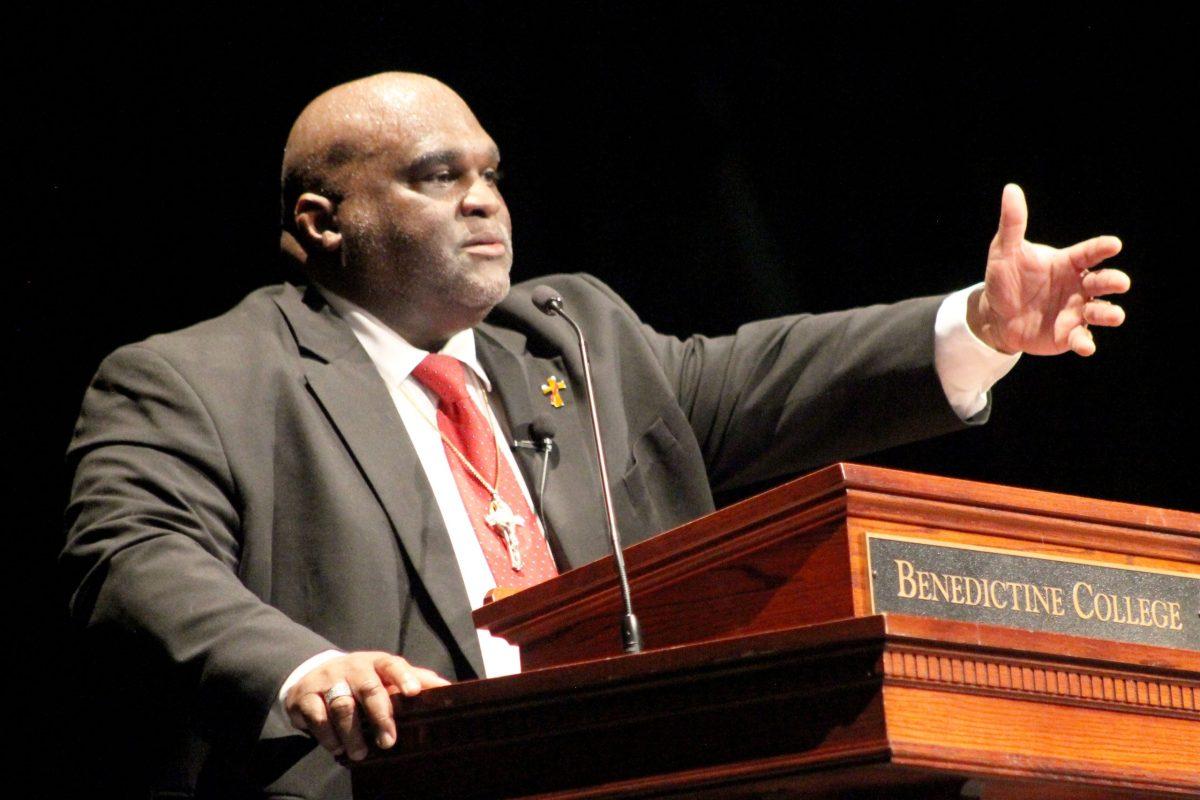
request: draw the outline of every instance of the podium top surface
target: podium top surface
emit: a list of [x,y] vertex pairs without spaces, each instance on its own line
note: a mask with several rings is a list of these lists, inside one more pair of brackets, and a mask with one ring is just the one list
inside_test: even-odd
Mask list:
[[[1186,564],[1200,564],[1200,514],[849,463],[837,463],[779,486],[627,548],[624,554],[632,580],[644,592],[648,586],[676,579],[693,557],[711,560],[745,546],[744,532],[757,529],[770,536],[786,536],[798,526],[817,527],[849,518],[949,530],[985,532],[1028,543],[1030,547],[1061,546],[1093,549],[1128,557],[1148,557]],[[508,624],[537,615],[549,604],[591,603],[590,596],[612,583],[610,566],[606,559],[565,572],[549,585],[536,586],[474,612],[476,627],[490,627],[506,619]]]
[[955,478],[842,462],[795,479],[742,502],[747,503],[777,494],[797,495],[816,500],[819,496],[867,492],[1001,510],[1021,512],[1082,522],[1104,523],[1200,537],[1200,513],[1195,513]]

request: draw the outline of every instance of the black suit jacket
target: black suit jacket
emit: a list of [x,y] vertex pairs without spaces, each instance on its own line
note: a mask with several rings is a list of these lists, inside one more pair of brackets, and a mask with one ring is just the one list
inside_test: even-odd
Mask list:
[[[284,285],[258,291],[217,320],[120,349],[105,361],[88,391],[68,457],[75,474],[63,561],[73,615],[108,662],[137,679],[157,712],[153,785],[206,796],[349,797],[347,774],[306,738],[256,741],[281,682],[303,660],[327,648],[386,650],[459,680],[483,674],[466,592],[435,500],[382,379],[351,331],[317,293]],[[932,364],[933,323],[940,297],[832,314],[790,317],[748,324],[731,337],[678,339],[649,330],[608,287],[587,276],[553,276],[539,280],[558,289],[588,334],[617,517],[628,544],[713,510],[712,489],[730,489],[962,426],[940,389]],[[533,309],[530,285],[518,285],[476,332],[479,358],[492,379],[511,433],[523,438],[536,412],[552,413],[558,434],[543,506],[552,547],[562,570],[602,557],[607,549],[578,350],[566,324]],[[567,381],[566,407],[552,411],[539,386],[553,373]],[[536,489],[537,454],[518,452],[528,485]]]

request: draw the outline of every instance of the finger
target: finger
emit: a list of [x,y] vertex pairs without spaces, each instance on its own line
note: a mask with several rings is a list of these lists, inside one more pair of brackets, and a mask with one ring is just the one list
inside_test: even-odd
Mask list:
[[[308,718],[308,714],[312,709],[312,704],[308,703],[306,709],[305,704],[306,697],[302,697],[295,703],[287,703],[285,709],[291,723],[296,730],[306,733],[310,731],[311,723]],[[321,704],[320,714],[324,716],[324,703]]]
[[376,662],[376,670],[386,681],[395,687],[406,696],[412,696],[419,693],[421,689],[420,679],[414,674],[415,670],[406,660],[398,656],[392,656]]
[[1120,252],[1122,245],[1121,240],[1114,236],[1099,236],[1072,245],[1063,251],[1074,269],[1081,271],[1088,270]]
[[1068,347],[1077,354],[1085,357],[1093,355],[1096,349],[1094,340],[1090,331],[1086,327],[1078,326],[1071,330],[1068,336]]
[[415,668],[410,665],[406,660],[400,657],[395,657],[388,660],[382,667],[389,678],[400,690],[406,696],[411,697],[419,694],[423,687],[420,676]]
[[389,659],[384,663],[380,665],[380,671],[406,696],[414,696],[420,693],[424,688],[433,688],[450,684],[445,679],[430,670],[413,666],[401,657],[397,656]]
[[1022,190],[1017,184],[1011,183],[1004,187],[1002,198],[1000,220],[997,236],[1001,253],[1012,253],[1019,249],[1025,237],[1028,213],[1026,201]]
[[413,669],[417,674],[423,688],[435,688],[443,686],[449,686],[451,682],[431,670],[425,668],[415,667]]
[[1089,272],[1082,280],[1083,291],[1090,297],[1095,297],[1112,294],[1122,294],[1128,291],[1131,285],[1131,278],[1121,270],[1108,268]]
[[391,697],[379,675],[372,672],[364,675],[355,687],[355,692],[364,715],[369,722],[374,733],[377,746],[384,750],[394,745],[396,733],[392,715],[392,706]]
[[[367,749],[361,728],[355,696],[341,696],[326,704],[332,728],[350,760],[361,760],[367,753]],[[355,683],[353,678],[346,678],[353,688]]]
[[1083,319],[1088,323],[1102,326],[1113,327],[1121,325],[1125,319],[1125,313],[1122,307],[1102,300],[1091,300],[1083,306]]
[[345,750],[339,737],[332,726],[324,700],[318,693],[307,693],[301,697],[295,709],[289,712],[289,716],[297,728],[306,731],[315,738],[320,745],[335,756],[340,756]]

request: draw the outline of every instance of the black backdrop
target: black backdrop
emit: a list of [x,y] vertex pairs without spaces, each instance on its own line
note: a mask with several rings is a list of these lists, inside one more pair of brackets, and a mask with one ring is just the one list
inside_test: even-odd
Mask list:
[[[307,100],[332,84],[389,68],[430,72],[459,90],[501,146],[515,231],[516,280],[561,270],[594,272],[619,290],[646,319],[664,331],[721,333],[758,316],[803,310],[820,311],[952,290],[979,280],[1005,181],[1021,182],[1031,205],[1030,239],[1060,245],[1103,232],[1118,234],[1127,246],[1119,261],[1135,278],[1126,329],[1099,333],[1095,358],[1025,359],[996,390],[993,421],[981,429],[869,456],[870,463],[1198,511],[1195,483],[1195,328],[1196,20],[1146,11],[1101,14],[1087,6],[1052,12],[1000,4],[851,4],[796,10],[791,4],[545,5],[455,2],[418,12],[390,2],[339,8],[263,7],[276,21],[247,20],[245,8],[137,15],[50,7],[15,43],[26,56],[10,78],[17,104],[10,124],[28,141],[10,154],[8,236],[14,261],[17,361],[12,379],[16,542],[9,583],[20,589],[56,685],[85,683],[86,670],[62,644],[59,593],[51,578],[64,488],[60,463],[83,388],[102,355],[120,344],[220,313],[251,289],[282,277],[276,258],[278,159],[291,120]],[[88,730],[40,707],[49,741],[62,743],[63,730]]]

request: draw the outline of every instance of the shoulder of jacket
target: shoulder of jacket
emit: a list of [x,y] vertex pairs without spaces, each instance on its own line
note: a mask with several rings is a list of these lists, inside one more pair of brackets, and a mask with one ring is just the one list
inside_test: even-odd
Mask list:
[[539,285],[549,286],[561,294],[569,309],[574,312],[601,313],[605,310],[617,310],[635,319],[636,315],[624,300],[610,287],[600,279],[590,274],[583,272],[551,274],[514,284],[508,296],[497,308],[503,313],[521,317],[530,313],[541,314],[532,305],[532,294]]
[[280,284],[261,288],[252,292],[231,309],[215,317],[178,330],[151,336],[141,341],[119,347],[106,361],[136,357],[140,354],[152,354],[180,371],[192,365],[205,365],[217,368],[251,365],[257,361],[255,355],[282,349],[294,350],[293,341],[275,299],[290,293],[298,294],[298,289],[288,284]]

